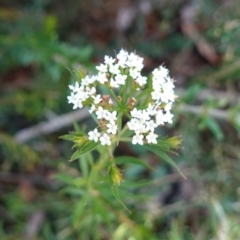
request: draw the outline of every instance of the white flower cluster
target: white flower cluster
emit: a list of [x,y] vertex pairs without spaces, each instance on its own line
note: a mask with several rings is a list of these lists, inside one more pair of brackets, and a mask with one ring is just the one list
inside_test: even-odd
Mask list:
[[[73,104],[73,109],[80,108],[88,105],[90,113],[94,113],[99,121],[100,133],[97,128],[88,133],[89,139],[96,142],[100,141],[102,145],[111,145],[111,138],[118,133],[117,122],[116,97],[114,102],[110,95],[103,95],[97,94],[97,85],[103,85],[110,89],[113,89],[112,94],[118,89],[120,93],[125,94],[125,98],[127,93],[130,95],[126,96],[133,101],[124,102],[131,105],[126,108],[130,110],[131,119],[127,124],[129,129],[136,132],[132,139],[132,143],[142,145],[144,142],[157,144],[157,136],[154,132],[157,126],[172,122],[172,115],[170,111],[175,98],[173,89],[174,87],[173,81],[169,76],[169,72],[165,67],[161,66],[153,71],[149,78],[141,75],[141,71],[143,67],[143,59],[134,53],[129,53],[122,49],[114,58],[105,55],[104,63],[96,67],[98,74],[93,76],[88,75],[82,79],[80,85],[77,81],[74,86],[70,84],[71,94],[68,98],[68,102]],[[136,102],[134,97],[137,97],[138,90],[133,93],[132,89],[139,90],[142,89],[151,88],[151,96],[148,96],[148,106],[143,109],[132,108]],[[126,89],[122,91],[127,85],[131,90]],[[123,96],[118,96],[120,100]]]
[[127,123],[130,130],[133,130],[135,133],[132,140],[132,144],[137,144],[143,145],[143,142],[144,136],[150,145],[151,143],[156,144],[158,136],[154,132],[155,128],[166,123],[172,123],[173,113],[172,115],[170,111],[172,107],[172,103],[173,103],[176,97],[173,90],[174,86],[173,81],[169,76],[169,71],[165,67],[161,66],[152,72],[152,90],[151,95],[152,101],[148,105],[147,109],[137,110],[135,107],[131,112],[132,119]]

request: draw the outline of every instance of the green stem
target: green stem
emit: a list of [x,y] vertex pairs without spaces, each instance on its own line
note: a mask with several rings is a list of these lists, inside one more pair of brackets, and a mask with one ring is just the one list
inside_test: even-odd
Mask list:
[[123,116],[122,112],[120,112],[118,117],[117,124],[118,128],[117,139],[117,146],[119,143],[119,139],[121,135],[122,123],[122,114]]
[[122,130],[120,134],[120,136],[124,134],[124,132],[126,132],[128,128],[127,124],[126,123]]
[[[129,98],[130,94],[129,94],[132,90],[132,84],[133,82],[132,77],[128,76],[126,80],[125,86],[124,84],[123,87],[123,93],[122,95],[123,99],[123,103],[125,107],[127,104],[127,102]],[[130,89],[130,92],[128,92],[128,89]]]
[[120,138],[117,140],[124,142],[131,142],[131,138],[123,137],[121,138]]
[[139,94],[135,97],[137,101],[138,100],[145,96],[146,95],[148,95],[149,96],[151,92],[151,90],[150,89],[146,89],[142,91],[141,90],[140,94]]
[[117,97],[112,89],[109,89],[110,94],[114,99],[116,102],[119,107],[120,105],[120,103]]

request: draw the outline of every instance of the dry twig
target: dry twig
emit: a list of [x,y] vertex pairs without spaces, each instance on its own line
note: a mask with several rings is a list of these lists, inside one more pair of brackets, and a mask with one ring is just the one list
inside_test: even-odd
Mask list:
[[[69,113],[54,117],[48,121],[43,122],[36,125],[19,131],[14,137],[16,141],[21,143],[26,142],[40,135],[50,134],[59,130],[64,127],[70,126],[74,120],[78,121],[86,119],[90,115],[86,109],[81,109]],[[221,99],[226,98],[230,104],[235,104],[239,102],[239,97],[234,95],[229,96],[229,94],[222,92],[215,91],[213,92],[209,90],[201,90],[198,94],[196,98],[203,101],[209,97],[212,97],[217,99]],[[212,109],[208,109],[207,112],[211,117],[218,119],[227,121],[231,119],[231,115],[230,111],[224,110]],[[191,113],[196,115],[200,115],[207,111],[204,106],[196,106],[184,104],[180,106],[180,112]],[[183,89],[180,88],[176,91],[179,96],[184,96],[185,92]],[[240,114],[238,114],[235,119],[236,121],[240,121]]]
[[53,118],[48,121],[42,122],[34,126],[18,131],[14,137],[17,142],[22,142],[20,143],[26,142],[40,135],[49,134],[59,130],[64,127],[71,125],[74,121],[79,121],[84,119],[88,117],[89,115],[87,109],[83,109],[75,111],[69,113],[58,116]]

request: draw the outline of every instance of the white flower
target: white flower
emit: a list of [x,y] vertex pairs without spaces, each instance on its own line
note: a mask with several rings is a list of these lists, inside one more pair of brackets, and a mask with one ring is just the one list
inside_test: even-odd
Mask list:
[[144,136],[140,134],[137,134],[133,136],[132,141],[133,144],[138,144],[143,145],[143,138]]
[[149,112],[145,109],[141,111],[140,118],[141,121],[144,122],[150,119]]
[[119,88],[119,85],[117,81],[115,81],[112,77],[110,81],[110,86],[113,88]]
[[109,104],[112,105],[113,103],[113,101],[110,97],[109,99]]
[[75,82],[75,86],[73,85],[69,85],[69,88],[73,91],[71,92],[75,92],[75,93],[79,91],[79,87],[80,87],[78,82]]
[[91,83],[91,79],[90,76],[87,75],[86,77],[81,80],[81,86],[86,86],[90,84]]
[[164,125],[164,116],[162,110],[158,110],[156,117],[156,123],[159,125]]
[[164,80],[166,79],[160,78],[153,78],[152,81],[152,85],[154,90],[156,90],[161,91],[164,86],[166,81]]
[[[132,143],[143,145],[145,139],[145,143],[153,144],[157,143],[157,136],[154,132],[157,126],[172,122],[173,114],[171,113],[172,105],[176,97],[174,94],[174,81],[170,78],[168,69],[162,65],[152,71],[151,82],[151,86],[147,85],[147,77],[141,75],[141,71],[143,67],[143,58],[134,53],[129,53],[121,48],[115,59],[109,56],[105,56],[104,62],[96,66],[98,73],[92,76],[88,75],[81,79],[80,83],[76,82],[72,85],[68,85],[71,91],[67,99],[68,103],[73,104],[73,109],[80,108],[84,106],[88,107],[90,113],[95,113],[98,120],[103,120],[105,131],[101,133],[96,129],[88,133],[89,139],[96,142],[100,141],[102,145],[111,145],[111,134],[116,135],[118,126],[117,123],[118,112],[113,110],[117,108],[126,110],[130,109],[134,106],[139,106],[140,110],[135,107],[134,109],[129,111],[126,115],[130,114],[130,118],[127,124],[128,128],[133,132]],[[151,92],[149,92],[150,98],[147,107],[145,107],[145,102],[140,99],[140,103],[129,100],[135,96],[138,101],[141,94],[135,93],[129,89],[124,92],[124,88],[117,89],[121,86],[126,84],[126,81],[129,81],[128,86],[139,91],[146,86],[146,89],[150,87]],[[117,103],[109,97],[108,104],[105,98],[97,92],[100,84],[103,85],[104,93],[110,95],[115,98],[114,93],[118,99],[123,99],[121,103],[127,106],[117,106]],[[111,92],[106,93],[109,87]]]
[[106,110],[105,115],[105,119],[109,121],[115,121],[117,118],[117,111],[115,111],[111,112]]
[[82,90],[77,93],[77,95],[78,99],[82,101],[82,102],[89,98],[89,92],[85,89]]
[[93,84],[96,80],[97,82],[97,76],[95,75],[91,76],[89,76],[89,81],[88,79],[89,83],[89,84]]
[[116,74],[115,81],[120,85],[124,85],[125,83],[125,81],[127,77],[128,76],[119,74],[117,76]]
[[169,71],[166,67],[162,66],[160,66],[160,70],[163,77],[167,77],[169,75]]
[[155,100],[159,100],[160,94],[162,94],[158,91],[155,91],[151,92],[152,99]]
[[162,66],[158,67],[160,68],[153,69],[155,70],[152,72],[154,77],[161,79],[167,78],[169,74],[169,70],[166,68]]
[[96,66],[96,68],[99,72],[104,73],[108,72],[107,71],[107,65],[101,64],[98,66]]
[[169,102],[165,105],[164,110],[166,111],[170,111],[172,108],[172,102]]
[[152,144],[157,144],[157,140],[156,140],[158,136],[156,134],[152,132],[150,132],[146,137],[147,141],[149,144],[154,143]]
[[99,136],[100,138],[100,134],[97,129],[96,127],[93,131],[89,131],[88,136],[89,136],[89,140],[94,140],[92,141],[98,142]]
[[147,77],[139,75],[136,80],[136,81],[140,86],[144,86],[147,82]]
[[110,73],[115,74],[120,74],[119,65],[115,64],[116,65],[110,65],[109,70]]
[[140,118],[141,114],[141,111],[140,111],[135,108],[130,112],[132,117],[136,118]]
[[140,57],[134,53],[130,53],[128,57],[127,65],[131,68],[135,68],[139,70],[140,71],[143,67],[143,58]]
[[98,81],[102,84],[103,84],[108,81],[108,80],[105,73],[103,73],[99,72],[97,78]]
[[93,96],[94,102],[94,104],[99,104],[102,100],[101,95],[99,94],[95,96]]
[[96,93],[96,88],[94,87],[89,88],[91,87],[87,87],[86,90],[88,92],[88,96],[89,94],[90,96]]
[[83,107],[82,103],[83,102],[79,100],[75,102],[74,103],[73,109],[82,108]]
[[100,141],[102,145],[111,145],[111,143],[109,135],[108,136],[105,132],[100,138]]
[[167,123],[172,123],[173,113],[172,115],[170,111],[168,111],[164,114],[163,119],[163,121]]
[[98,119],[102,119],[106,117],[108,111],[102,108],[104,107],[100,106],[99,106],[96,112],[97,118]]
[[115,59],[109,56],[105,56],[104,58],[104,62],[106,65],[110,65],[110,66],[114,64],[115,60]]
[[175,101],[175,97],[174,92],[165,92],[162,94],[162,98],[165,100],[162,100],[163,102],[168,103],[170,100],[170,102],[174,102]]
[[147,110],[150,117],[151,116],[155,116],[157,114],[157,110],[156,109],[158,105],[156,102],[155,105],[153,105],[150,103],[149,102]]
[[167,80],[165,84],[164,85],[164,90],[167,91],[172,91],[173,93],[173,90],[175,87],[172,80],[169,78],[165,79]]
[[71,95],[67,97],[68,101],[68,103],[74,103],[76,100],[76,95],[72,92],[71,91]]
[[146,127],[147,131],[149,131],[153,132],[154,130],[158,125],[159,124],[157,124],[152,120],[146,122]]
[[134,130],[134,132],[137,126],[138,122],[135,118],[132,118],[131,120],[127,122],[128,127],[130,130]]
[[129,73],[132,78],[135,79],[139,77],[140,75],[140,71],[138,69],[134,68],[135,69],[130,69]]
[[128,52],[122,49],[121,49],[119,53],[117,55],[118,62],[119,66],[124,67],[122,68],[126,67],[127,64]]
[[117,130],[117,126],[114,121],[110,121],[107,125],[107,129],[108,127],[107,132],[109,133],[116,134]]
[[94,112],[96,109],[95,105],[92,104],[90,109],[89,110],[90,113]]
[[144,122],[139,122],[138,126],[136,127],[135,132],[136,134],[145,133],[148,131],[146,127],[146,123]]

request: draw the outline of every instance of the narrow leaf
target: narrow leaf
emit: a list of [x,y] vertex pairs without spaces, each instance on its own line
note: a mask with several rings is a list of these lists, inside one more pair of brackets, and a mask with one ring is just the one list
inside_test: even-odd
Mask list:
[[151,166],[144,161],[141,160],[141,159],[129,156],[123,156],[119,157],[116,157],[115,160],[117,164],[123,163],[121,164],[126,164],[130,163],[131,164],[135,164],[143,166],[151,170],[154,170]]
[[99,142],[90,141],[88,142],[87,142],[79,149],[74,153],[69,161],[70,161],[70,162],[75,160],[79,158],[81,156],[95,149],[99,144]]
[[131,212],[123,202],[120,197],[119,194],[118,187],[116,184],[114,187],[113,185],[111,189],[114,196],[119,203],[131,214]]
[[144,145],[144,149],[145,148],[150,151],[154,153],[162,159],[164,160],[177,170],[183,177],[185,179],[186,179],[185,175],[184,175],[172,159],[163,151],[162,150],[160,147],[151,145]]
[[217,122],[212,118],[208,117],[206,117],[205,120],[206,125],[212,132],[219,141],[223,139],[224,137],[223,133]]
[[74,178],[72,176],[65,174],[57,173],[59,174],[55,174],[54,177],[55,179],[60,180],[60,181],[65,183],[69,185],[74,185]]
[[71,132],[71,133],[58,137],[65,140],[74,141],[75,138],[78,137],[84,137],[85,136],[84,133],[78,132]]
[[69,133],[71,134],[68,134],[58,137],[65,140],[73,141],[74,133]]

